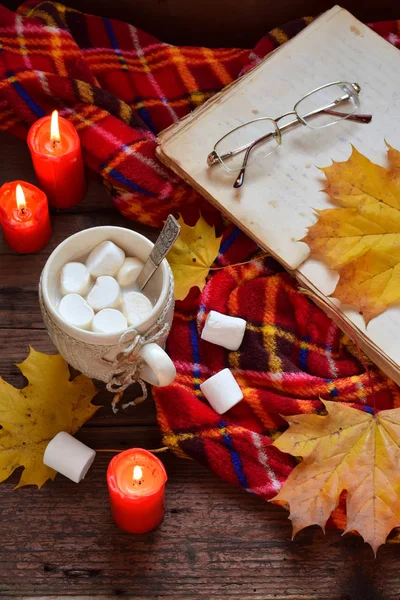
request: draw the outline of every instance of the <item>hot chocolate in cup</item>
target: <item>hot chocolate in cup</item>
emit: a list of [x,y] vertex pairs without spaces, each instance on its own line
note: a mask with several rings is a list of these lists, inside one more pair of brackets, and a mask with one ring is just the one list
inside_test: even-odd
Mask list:
[[[153,309],[146,319],[135,326],[135,330],[117,334],[107,334],[84,330],[67,323],[58,312],[58,305],[60,300],[59,283],[61,269],[66,263],[74,261],[83,262],[90,252],[102,242],[108,240],[113,242],[123,250],[127,256],[136,257],[145,263],[154,246],[152,242],[142,235],[129,229],[111,226],[103,226],[84,230],[67,238],[55,249],[48,259],[42,273],[40,283],[40,297],[42,313],[46,327],[53,342],[60,353],[71,366],[88,376],[109,383],[115,374],[115,360],[124,352],[135,337],[135,333],[140,334],[142,347],[139,354],[141,366],[138,374],[140,378],[154,385],[163,386],[171,384],[176,375],[175,366],[163,348],[172,322],[174,305],[173,296],[174,288],[173,277],[168,262],[164,259],[146,287],[145,292],[153,304]],[[146,335],[151,332],[151,336],[162,328],[163,332],[156,342],[146,343]],[[135,359],[131,358],[130,363],[134,372]]]

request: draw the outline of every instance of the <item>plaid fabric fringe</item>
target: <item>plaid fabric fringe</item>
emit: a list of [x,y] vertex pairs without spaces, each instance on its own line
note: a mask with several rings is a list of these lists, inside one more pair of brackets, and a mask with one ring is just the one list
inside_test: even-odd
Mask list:
[[[178,302],[167,348],[177,367],[177,380],[167,388],[154,388],[158,417],[165,443],[180,456],[194,458],[228,481],[268,500],[274,496],[295,464],[294,458],[280,453],[271,444],[285,426],[284,415],[323,410],[320,397],[345,402],[366,411],[371,410],[372,400],[368,378],[353,344],[314,303],[298,291],[295,283],[272,259],[256,260],[237,267],[229,265],[249,259],[256,251],[256,245],[237,229],[219,220],[223,241],[216,265],[224,268],[214,272],[200,296],[193,291],[184,302]],[[199,208],[213,220],[219,216],[201,197],[156,160],[156,134],[191,111],[306,26],[310,19],[303,19],[269,32],[253,50],[173,47],[128,24],[109,19],[86,15],[50,1],[23,4],[16,15],[0,5],[0,129],[24,137],[31,123],[56,108],[75,125],[80,134],[86,165],[99,176],[110,192],[118,209],[127,217],[152,226],[160,226],[169,212],[180,211],[188,223],[197,220]],[[230,352],[201,340],[199,335],[210,309],[245,318],[248,324],[243,344],[238,352]],[[204,400],[199,385],[208,377],[226,366],[232,370],[244,393],[244,400],[221,418]],[[370,364],[379,409],[400,406],[399,388]],[[400,48],[400,20],[370,25],[379,34]],[[334,525],[343,526],[343,502],[333,519]]]

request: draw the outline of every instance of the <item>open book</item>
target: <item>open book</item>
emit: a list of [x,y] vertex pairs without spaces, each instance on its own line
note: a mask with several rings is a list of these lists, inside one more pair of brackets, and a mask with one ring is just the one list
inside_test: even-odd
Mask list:
[[[387,166],[385,141],[400,150],[400,52],[343,9],[336,6],[321,16],[295,37],[266,58],[251,71],[159,136],[158,154],[161,160],[187,181],[269,252],[307,288],[316,294],[318,303],[335,319],[338,315],[350,325],[361,346],[374,362],[400,385],[400,306],[392,306],[365,326],[363,318],[355,309],[329,297],[333,293],[339,275],[314,258],[309,258],[309,246],[300,241],[317,218],[314,209],[333,208],[334,204],[322,190],[327,182],[318,167],[328,167],[332,161],[345,161],[350,157],[352,144],[373,162]],[[315,88],[334,81],[357,82],[360,86],[360,112],[374,115],[370,124],[361,124],[347,119],[322,130],[299,126],[284,134],[282,145],[268,157],[248,169],[244,185],[237,189],[232,188],[237,174],[226,172],[219,164],[217,168],[207,166],[207,157],[216,142],[231,129],[258,117],[276,117],[292,110],[297,101]]]

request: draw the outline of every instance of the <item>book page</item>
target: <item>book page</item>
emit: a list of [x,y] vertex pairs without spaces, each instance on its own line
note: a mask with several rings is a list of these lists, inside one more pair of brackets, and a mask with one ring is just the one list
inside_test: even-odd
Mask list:
[[[201,112],[199,117],[187,122],[163,144],[162,150],[188,178],[197,184],[205,195],[263,247],[267,249],[289,270],[298,270],[312,285],[326,295],[333,293],[338,276],[320,262],[308,258],[309,247],[299,240],[305,236],[308,227],[316,221],[315,209],[330,208],[334,205],[323,191],[325,185],[324,174],[317,168],[329,166],[332,161],[343,161],[349,159],[352,144],[372,161],[387,166],[385,141],[400,150],[400,52],[343,9],[335,7],[278,50],[259,66]],[[206,165],[207,156],[219,138],[238,125],[259,117],[277,117],[291,110],[300,98],[317,87],[335,81],[357,82],[361,87],[359,112],[373,114],[371,124],[362,124],[345,120],[324,129],[314,130],[302,125],[282,134],[282,145],[271,155],[248,168],[244,185],[237,190],[232,187],[237,174],[226,172],[220,164],[211,168]],[[394,361],[400,365],[400,309],[394,307],[372,320],[366,329],[362,317],[349,307],[341,307],[347,317]]]

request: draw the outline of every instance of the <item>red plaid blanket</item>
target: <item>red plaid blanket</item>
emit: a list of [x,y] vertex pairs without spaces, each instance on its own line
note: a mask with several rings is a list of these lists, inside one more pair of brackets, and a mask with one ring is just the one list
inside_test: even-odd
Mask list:
[[[128,218],[159,227],[169,212],[179,210],[185,218],[192,217],[192,203],[204,211],[213,210],[199,195],[158,162],[155,156],[155,134],[184,116],[237,77],[268,53],[304,28],[310,19],[303,19],[274,30],[265,36],[253,50],[170,46],[129,24],[105,18],[86,15],[53,2],[33,0],[22,5],[17,14],[0,6],[0,129],[25,137],[29,125],[55,108],[72,121],[80,134],[86,165],[98,174],[111,193],[117,208]],[[398,21],[374,25],[375,30],[394,43],[400,44],[398,35]]]
[[[271,260],[257,260],[238,267],[228,265],[247,260],[256,250],[254,243],[236,228],[227,227],[216,265],[223,268],[213,275],[200,296],[193,291],[185,302],[178,302],[168,348],[179,374],[171,387],[154,389],[159,421],[166,443],[178,454],[198,460],[226,480],[264,498],[273,497],[295,463],[270,445],[286,425],[281,415],[321,410],[320,397],[336,399],[369,411],[372,403],[368,379],[352,342],[312,302],[297,290],[295,282]],[[162,43],[131,25],[104,18],[86,15],[59,4],[35,1],[24,4],[17,15],[0,6],[0,129],[24,137],[31,122],[56,108],[74,123],[80,134],[86,165],[100,176],[123,215],[159,227],[169,212],[180,211],[187,220],[197,220],[198,210],[213,211],[202,198],[155,159],[155,134],[192,110],[306,25],[307,18],[268,33],[253,50],[176,47]],[[199,339],[199,333],[210,308],[248,320],[244,342],[238,352],[229,352]],[[198,385],[207,377],[225,367],[231,368],[243,390],[244,400],[221,418],[205,402]],[[400,406],[399,389],[371,365],[378,408]],[[400,22],[388,22],[370,25],[392,43],[400,46]]]
[[[254,253],[254,244],[237,228],[230,228],[225,233],[216,265],[226,266],[211,277],[200,296],[191,295],[183,302],[177,303],[172,331],[168,339],[168,350],[177,367],[177,379],[168,388],[153,388],[161,428],[164,434],[164,442],[180,456],[194,458],[225,480],[267,500],[275,495],[296,463],[291,456],[283,454],[271,445],[286,427],[283,416],[324,410],[320,398],[340,401],[371,413],[374,402],[371,384],[355,345],[317,306],[298,290],[296,283],[273,259],[255,260],[245,265],[229,266],[245,260]],[[202,340],[199,335],[210,309],[246,319],[247,325],[244,340],[238,352],[231,352]],[[243,391],[244,399],[222,417],[214,412],[203,397],[199,385],[207,378],[226,367],[230,368]],[[365,358],[368,363],[377,409],[400,407],[400,389]],[[330,523],[344,530],[345,514],[344,500]]]

